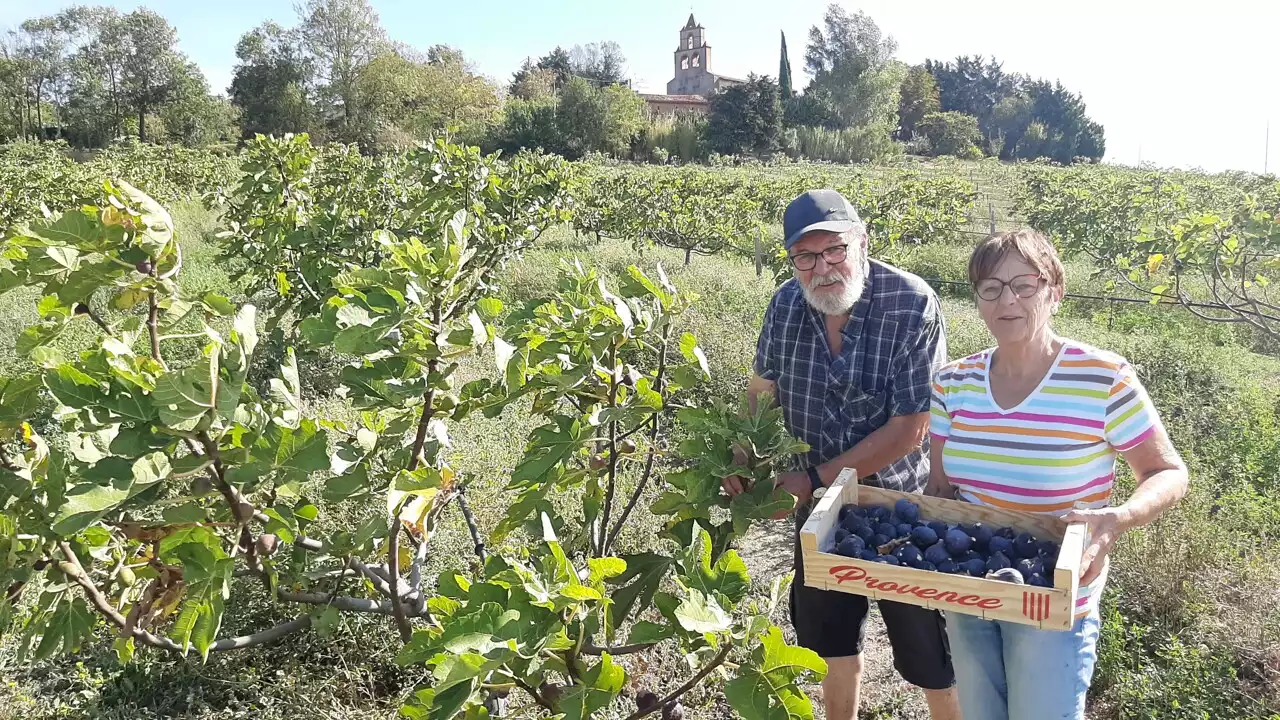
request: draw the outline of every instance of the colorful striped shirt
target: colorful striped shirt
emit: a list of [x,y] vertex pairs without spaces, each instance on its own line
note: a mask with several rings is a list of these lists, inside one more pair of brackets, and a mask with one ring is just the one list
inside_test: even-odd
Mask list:
[[[951,363],[939,371],[934,384],[930,431],[935,443],[942,443],[943,468],[959,499],[1021,511],[1061,515],[1075,508],[1098,508],[1110,505],[1118,453],[1136,446],[1157,431],[1161,422],[1151,400],[1129,364],[1118,355],[1066,339],[1040,385],[1015,407],[1004,409],[993,400],[987,372],[994,348]],[[1096,603],[1106,579],[1106,570],[1091,585],[1081,587],[1077,600],[1077,615],[1087,614]]]

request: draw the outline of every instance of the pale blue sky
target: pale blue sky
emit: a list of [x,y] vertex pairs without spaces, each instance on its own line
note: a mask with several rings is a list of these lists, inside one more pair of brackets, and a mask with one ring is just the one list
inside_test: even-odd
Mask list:
[[[1212,3],[1139,0],[1077,0],[1071,4],[1001,0],[973,4],[946,0],[844,0],[844,8],[867,11],[899,44],[898,59],[915,64],[927,58],[950,59],[959,54],[994,54],[1010,70],[1059,80],[1084,96],[1090,114],[1107,128],[1107,161],[1134,163],[1140,159],[1162,165],[1262,171],[1266,121],[1276,125],[1270,170],[1280,165],[1280,93],[1274,88],[1280,3],[1264,0],[1216,0]],[[505,82],[525,56],[539,56],[554,47],[612,39],[621,45],[638,90],[662,93],[672,73],[672,53],[690,9],[707,29],[713,72],[742,77],[749,72],[777,75],[779,30],[787,33],[793,70],[800,76],[808,28],[820,22],[827,0],[670,0],[569,2],[502,0],[476,1],[372,0],[391,38],[422,47],[442,42],[461,48],[483,73]],[[237,38],[267,18],[288,26],[296,22],[291,0],[153,0],[144,4],[168,17],[178,30],[181,48],[204,69],[214,89],[222,90],[229,83]],[[0,0],[0,30],[14,27],[26,17],[49,13],[76,3],[65,0]],[[137,1],[110,0],[104,3],[131,10]]]

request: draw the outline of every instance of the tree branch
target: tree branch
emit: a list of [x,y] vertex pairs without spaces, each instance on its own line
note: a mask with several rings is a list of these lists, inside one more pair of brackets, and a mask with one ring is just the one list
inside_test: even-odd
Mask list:
[[412,638],[412,629],[406,616],[405,610],[398,597],[399,563],[398,551],[399,549],[400,505],[397,505],[391,518],[387,547],[388,557],[389,587],[389,595],[388,599],[402,642],[407,644]]
[[558,712],[554,705],[544,698],[536,689],[529,685],[521,679],[517,677],[513,677],[514,682],[518,686],[533,698],[536,703],[553,714],[557,714]]
[[[157,292],[157,288],[152,288],[148,294],[148,314],[147,327],[150,340],[151,354],[152,358],[164,368],[164,364],[160,350],[158,326],[158,318],[159,310],[156,296]],[[155,268],[152,267],[151,276],[155,278]]]
[[[651,478],[656,456],[655,449],[660,429],[660,412],[655,412],[652,418],[652,425],[649,438],[649,446],[645,466],[640,479],[621,515],[606,541],[603,554],[607,555],[616,541],[630,514],[639,501]],[[667,348],[670,334],[670,324],[663,327],[662,341],[659,350],[659,363],[655,375],[655,390],[660,396],[664,392]]]
[[486,555],[484,543],[480,536],[476,520],[469,506],[469,504],[465,496],[465,486],[460,486],[457,496],[457,499],[474,545],[474,551],[479,560],[480,567],[483,568],[486,561]]
[[102,317],[92,310],[87,301],[80,304],[83,309],[83,314],[96,324],[101,330],[109,335],[113,332],[109,325],[104,321]]
[[[596,545],[597,557],[604,557],[611,517],[613,500],[616,489],[618,458],[618,450],[617,421],[612,419],[609,423],[609,459],[606,491],[603,508],[603,514],[600,520],[600,528]],[[610,346],[609,359],[609,393],[608,402],[611,409],[617,407],[617,391],[618,381],[617,344]]]
[[657,703],[647,709],[639,710],[628,716],[625,720],[638,720],[648,715],[659,711],[664,707],[677,700],[696,685],[725,661],[732,646],[729,642],[726,642],[718,654],[685,683],[664,697]]
[[[61,571],[80,586],[97,610],[120,629],[129,627],[126,618],[117,611],[89,577],[69,544],[65,541],[58,544],[66,560],[57,565]],[[213,652],[247,648],[268,643],[309,627],[311,623],[310,615],[302,616],[254,634],[218,640],[209,649]],[[183,654],[185,649],[175,641],[132,626],[129,633],[136,639],[149,646]]]
[[385,580],[371,568],[359,559],[353,557],[350,561],[353,567],[362,575],[370,581],[378,592],[390,598],[392,591],[387,580]]
[[[281,590],[276,595],[283,601],[316,605],[331,605],[339,610],[372,614],[390,615],[394,614],[392,605],[389,600],[376,600],[341,596],[333,597],[327,593],[298,593]],[[425,611],[414,613],[414,617],[428,617]]]

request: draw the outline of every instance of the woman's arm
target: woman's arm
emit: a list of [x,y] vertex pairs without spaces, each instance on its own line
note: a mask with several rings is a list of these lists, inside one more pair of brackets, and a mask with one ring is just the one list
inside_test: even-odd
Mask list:
[[1074,510],[1062,517],[1066,522],[1085,522],[1089,527],[1089,543],[1082,558],[1082,584],[1092,582],[1102,570],[1105,560],[1119,535],[1132,528],[1147,525],[1185,496],[1189,483],[1188,470],[1162,427],[1157,426],[1144,441],[1121,453],[1137,478],[1137,487],[1129,499],[1120,505],[1096,510]]
[[955,490],[946,476],[943,467],[943,448],[947,439],[934,435],[930,439],[930,473],[929,480],[923,494],[951,499],[955,499]]

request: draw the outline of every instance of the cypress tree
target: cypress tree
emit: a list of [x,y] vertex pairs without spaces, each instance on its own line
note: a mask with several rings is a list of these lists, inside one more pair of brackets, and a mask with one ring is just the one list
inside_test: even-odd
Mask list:
[[784,100],[793,96],[794,94],[792,83],[791,68],[789,61],[785,37],[785,32],[781,32],[781,43],[779,77],[779,88],[781,96]]

